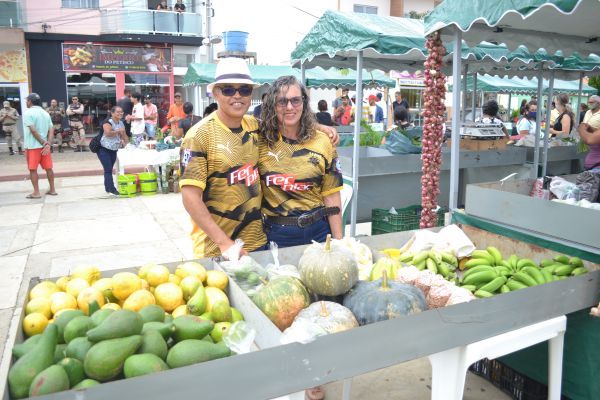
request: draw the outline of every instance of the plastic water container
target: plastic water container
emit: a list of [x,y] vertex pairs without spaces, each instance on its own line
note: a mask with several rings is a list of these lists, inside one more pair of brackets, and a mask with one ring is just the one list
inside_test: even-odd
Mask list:
[[127,174],[123,175],[118,175],[118,188],[119,192],[122,197],[134,197],[137,192],[137,176],[132,174]]
[[245,52],[247,47],[248,32],[236,31],[228,31],[223,33],[224,46],[226,51],[230,51]]
[[138,175],[140,186],[140,191],[142,196],[155,195],[157,192],[157,186],[158,186],[156,173],[152,172],[146,172],[140,173]]

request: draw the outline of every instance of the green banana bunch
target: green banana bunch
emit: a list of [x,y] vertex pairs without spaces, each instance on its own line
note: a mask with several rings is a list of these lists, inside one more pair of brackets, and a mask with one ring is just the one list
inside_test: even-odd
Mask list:
[[[426,250],[415,254],[411,258],[407,263],[411,264],[421,271],[426,269],[431,271],[434,273],[442,275],[446,280],[453,280],[455,277],[455,271],[458,265],[458,260],[453,254],[446,252],[442,252],[434,250]],[[400,260],[402,263],[402,256]]]

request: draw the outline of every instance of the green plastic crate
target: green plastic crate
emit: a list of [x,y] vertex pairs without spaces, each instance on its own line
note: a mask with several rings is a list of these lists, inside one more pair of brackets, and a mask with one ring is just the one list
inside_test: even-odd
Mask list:
[[[419,229],[420,220],[422,208],[420,205],[414,205],[405,208],[397,209],[396,208],[397,214],[390,213],[388,209],[383,209],[377,208],[372,210],[372,225],[371,234],[373,235],[411,230]],[[436,226],[444,226],[444,219],[445,211],[441,206],[437,213],[437,222]]]

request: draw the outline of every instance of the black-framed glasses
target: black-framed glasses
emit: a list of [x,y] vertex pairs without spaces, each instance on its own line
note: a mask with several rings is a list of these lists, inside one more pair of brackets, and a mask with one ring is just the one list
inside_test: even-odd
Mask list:
[[234,96],[236,92],[240,94],[239,95],[243,97],[247,97],[251,95],[253,91],[253,87],[251,86],[241,86],[238,88],[236,88],[232,86],[224,86],[220,87],[220,89],[221,93],[225,96],[230,97]]
[[287,103],[291,103],[293,107],[298,107],[303,104],[304,98],[303,96],[295,96],[297,97],[287,98],[283,97],[277,98],[276,102],[277,106],[282,107],[287,107]]

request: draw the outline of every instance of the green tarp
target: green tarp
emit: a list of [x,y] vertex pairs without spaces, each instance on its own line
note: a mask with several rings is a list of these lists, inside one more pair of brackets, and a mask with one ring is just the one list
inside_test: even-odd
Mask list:
[[[537,92],[537,78],[530,79],[513,77],[514,78],[500,78],[495,76],[483,75],[478,75],[477,82],[477,91],[500,93],[525,93],[532,94]],[[567,81],[554,79],[553,93],[565,93],[575,95],[579,92],[579,81]],[[591,95],[597,94],[598,90],[590,86],[583,84],[582,94]],[[469,91],[473,91],[473,77],[468,75],[467,88]],[[543,86],[545,94],[548,92],[549,84],[548,80],[544,80]],[[449,91],[452,91],[452,85],[449,85]]]
[[[341,70],[336,68],[332,68],[328,70],[321,68],[316,68],[305,71],[305,83],[307,87],[318,88],[349,87],[354,87],[356,83],[357,72],[353,70]],[[253,80],[261,84],[269,84],[279,77],[286,75],[293,75],[300,79],[301,75],[301,70],[287,66],[251,65],[249,67]],[[184,86],[199,85],[203,85],[208,84],[214,81],[215,77],[216,64],[203,64],[195,63],[189,65],[187,72],[184,78]],[[395,86],[395,80],[386,76],[382,71],[365,71],[363,73],[363,81],[366,86],[371,87],[389,87],[391,88]]]
[[510,49],[514,49],[523,44],[533,51],[543,48],[553,55],[560,49],[567,56],[576,51],[583,56],[598,52],[599,46],[597,40],[600,36],[600,25],[598,21],[600,13],[600,2],[596,0],[471,0],[445,0],[425,17],[425,33],[429,34],[440,30],[448,41],[456,30],[462,31],[462,38],[472,47],[483,41],[507,44]]

